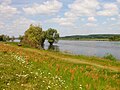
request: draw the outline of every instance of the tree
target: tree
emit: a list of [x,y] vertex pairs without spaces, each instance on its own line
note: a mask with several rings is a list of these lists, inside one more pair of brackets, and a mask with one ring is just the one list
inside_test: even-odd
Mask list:
[[41,43],[41,47],[44,48],[44,43],[46,39],[46,33],[47,32],[43,31],[41,37],[41,41],[42,39]]
[[23,36],[19,35],[19,38],[20,42],[23,40]]
[[41,27],[40,26],[36,26],[31,24],[29,28],[30,29],[26,29],[28,30],[26,31],[24,36],[23,37],[22,43],[24,44],[28,44],[32,47],[39,48],[43,47],[41,46],[44,45],[45,36],[44,32],[43,32]]
[[112,36],[114,37],[110,37],[109,40],[112,41],[120,41],[120,36]]
[[6,35],[6,41],[10,41],[10,37]]
[[0,41],[4,41],[3,36],[4,38],[4,35],[0,35]]
[[9,36],[5,35],[0,35],[0,41],[4,41],[5,42],[10,40]]
[[46,37],[50,45],[53,45],[53,43],[57,43],[59,39],[59,32],[58,34],[56,29],[49,28],[46,32]]
[[15,38],[16,37],[12,36],[11,41],[14,42]]

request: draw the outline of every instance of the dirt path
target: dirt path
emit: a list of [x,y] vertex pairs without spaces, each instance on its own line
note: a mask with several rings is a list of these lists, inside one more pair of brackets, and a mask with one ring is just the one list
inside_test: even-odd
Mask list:
[[63,60],[71,62],[77,64],[85,64],[94,66],[99,67],[104,69],[108,69],[116,72],[120,72],[120,68],[111,66],[112,67],[106,66],[105,66],[98,64],[90,62],[88,62],[81,60],[68,58],[62,58]]
[[61,60],[69,62],[76,64],[85,64],[95,66],[100,68],[107,69],[117,72],[120,72],[120,68],[113,66],[106,66],[92,62],[90,62],[83,60],[70,58],[64,58],[53,55],[49,55],[49,56],[60,59]]

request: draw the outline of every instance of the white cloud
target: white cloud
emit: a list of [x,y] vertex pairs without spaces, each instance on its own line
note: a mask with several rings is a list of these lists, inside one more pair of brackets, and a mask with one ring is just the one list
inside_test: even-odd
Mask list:
[[34,15],[35,14],[49,14],[53,13],[51,14],[58,12],[59,12],[59,11],[62,7],[62,3],[57,0],[51,0],[49,1],[43,2],[43,4],[39,4],[35,3],[33,6],[29,7],[23,8],[23,10],[25,13]]
[[23,35],[24,32],[28,29],[30,24],[33,24],[38,25],[38,22],[33,20],[28,19],[24,17],[21,17],[17,19],[12,21],[11,22],[10,24],[6,24],[6,26],[4,23],[0,23],[0,28],[2,25],[2,31],[4,30],[4,33],[2,32],[3,34],[8,34],[8,35],[12,36],[12,35],[16,36]]
[[[13,21],[11,27],[10,25],[9,29],[15,32],[19,32],[19,34],[23,34],[28,28],[30,24],[39,24],[37,23],[39,22],[32,20],[22,17],[19,18]],[[15,30],[12,30],[13,29]]]
[[[62,26],[74,26],[77,19],[79,19],[80,16],[93,16],[96,14],[96,11],[99,6],[99,2],[96,0],[90,0],[92,1],[86,0],[75,0],[73,3],[68,5],[69,11],[68,11],[64,13],[64,17],[53,18],[53,19],[49,21],[54,22],[55,22]],[[91,19],[91,21],[95,21],[97,20],[93,17],[91,17],[89,20]]]
[[115,21],[117,19],[115,18],[109,18],[113,21]]
[[82,21],[85,21],[85,19],[83,18],[79,19]]
[[18,13],[17,8],[12,7],[7,5],[6,6],[2,5],[0,5],[0,16],[3,17],[9,17],[13,16],[13,15]]
[[5,27],[5,23],[1,22],[0,23],[0,29],[3,29]]
[[12,1],[10,0],[2,0],[2,5],[7,5],[12,3]]
[[103,24],[107,24],[107,22],[105,20],[102,24],[105,25]]
[[119,10],[117,5],[113,3],[111,3],[107,4],[109,3],[103,5],[103,10],[97,12],[97,15],[104,16],[111,16],[118,15],[119,14]]
[[96,27],[98,25],[94,23],[87,23],[86,26],[91,27]]
[[67,17],[74,17],[79,16],[77,17],[82,16],[94,16],[96,13],[96,11],[99,7],[99,2],[96,0],[75,0],[73,3],[68,6],[70,10],[71,11],[66,12],[65,15]]
[[117,0],[117,2],[120,2],[120,0]]
[[88,17],[88,21],[90,22],[94,22],[98,20],[95,19],[95,17]]
[[58,17],[56,18],[51,19],[47,22],[52,22],[57,23],[62,26],[74,26],[75,18],[62,18]]
[[[31,24],[35,24],[37,23],[33,20],[28,19],[24,17],[21,17],[19,18],[14,21],[13,22],[13,26],[18,27],[16,26],[25,26],[25,27],[30,25]],[[19,27],[19,28],[20,28],[21,27]]]
[[17,8],[11,6],[8,4],[11,4],[11,0],[6,0],[2,1],[2,3],[0,5],[0,18],[7,18],[11,17],[16,14],[19,13],[17,9]]

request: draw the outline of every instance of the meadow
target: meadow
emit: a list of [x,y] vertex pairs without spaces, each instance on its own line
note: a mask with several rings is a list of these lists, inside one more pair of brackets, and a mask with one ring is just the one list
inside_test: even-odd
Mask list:
[[9,44],[0,42],[0,90],[120,90],[120,62],[118,61],[110,61],[112,60],[96,57],[91,57],[80,55],[72,55],[59,52],[50,51],[44,50],[40,50],[32,48],[26,47],[20,47],[15,44]]

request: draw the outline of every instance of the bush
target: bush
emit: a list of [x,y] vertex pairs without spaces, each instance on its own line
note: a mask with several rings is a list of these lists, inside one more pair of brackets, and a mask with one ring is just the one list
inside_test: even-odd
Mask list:
[[115,57],[111,54],[107,53],[104,57],[106,59],[113,60],[111,61],[116,61],[117,60],[116,57]]

